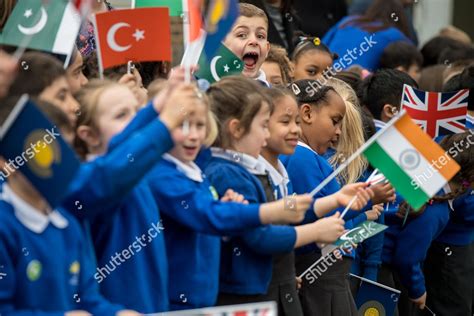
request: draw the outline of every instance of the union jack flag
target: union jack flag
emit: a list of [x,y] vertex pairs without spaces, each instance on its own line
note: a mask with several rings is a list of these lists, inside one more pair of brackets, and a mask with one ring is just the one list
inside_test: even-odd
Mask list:
[[405,109],[412,119],[428,134],[433,138],[438,136],[464,132],[466,127],[466,119],[468,102],[469,90],[466,89],[455,92],[430,92],[419,90],[404,84],[402,100],[402,109]]

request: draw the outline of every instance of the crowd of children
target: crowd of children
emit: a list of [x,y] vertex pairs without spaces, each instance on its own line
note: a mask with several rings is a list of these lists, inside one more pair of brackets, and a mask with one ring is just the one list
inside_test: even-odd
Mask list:
[[[28,94],[80,158],[81,164],[60,205],[53,209],[20,171],[7,169],[7,160],[0,156],[0,315],[135,315],[212,306],[276,301],[279,315],[358,316],[354,298],[358,286],[348,278],[350,272],[402,291],[395,315],[429,315],[426,306],[437,315],[469,316],[474,312],[474,135],[474,92],[470,96],[465,132],[437,140],[461,167],[460,172],[418,212],[414,211],[388,182],[371,185],[365,182],[373,170],[362,155],[313,196],[308,194],[399,112],[403,86],[435,87],[434,91],[454,91],[474,88],[474,56],[471,43],[460,42],[453,33],[439,35],[455,43],[450,48],[427,43],[421,52],[409,41],[407,25],[377,25],[377,15],[384,10],[400,10],[396,0],[375,2],[365,17],[347,17],[322,38],[301,35],[288,50],[268,42],[269,21],[264,11],[251,4],[240,4],[240,15],[223,43],[244,62],[242,75],[225,77],[201,92],[193,82],[186,83],[185,68],[173,67],[166,80],[159,78],[143,87],[144,67],[125,73],[119,69],[111,69],[104,79],[93,78],[99,72],[90,55],[76,48],[66,69],[53,55],[32,51],[21,56],[29,69],[18,68],[11,56],[0,50],[0,123],[4,124],[21,95]],[[336,241],[344,232],[368,220],[387,225],[387,230],[368,239],[343,255],[312,283],[297,277],[323,256],[323,247]],[[369,31],[387,42],[341,68],[348,36],[357,44]],[[349,204],[351,210],[340,215]],[[88,78],[82,71],[89,68]]]

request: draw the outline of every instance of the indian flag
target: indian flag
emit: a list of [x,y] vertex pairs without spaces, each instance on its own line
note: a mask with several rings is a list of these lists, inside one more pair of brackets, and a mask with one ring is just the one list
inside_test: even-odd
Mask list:
[[1,35],[1,44],[24,47],[66,55],[70,55],[72,51],[81,23],[80,18],[72,2],[65,0],[59,0],[49,1],[47,5],[40,0],[19,0],[7,22]]
[[367,143],[367,147],[363,152],[371,164],[380,170],[402,196],[414,209],[418,209],[440,190],[460,170],[460,166],[437,144],[413,122],[406,112],[402,113],[378,133]]

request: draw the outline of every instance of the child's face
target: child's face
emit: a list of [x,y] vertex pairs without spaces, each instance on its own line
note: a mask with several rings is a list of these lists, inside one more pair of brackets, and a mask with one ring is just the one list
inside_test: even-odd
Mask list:
[[274,101],[275,108],[270,118],[269,123],[270,138],[268,140],[266,149],[270,150],[272,153],[279,154],[290,155],[294,153],[299,138],[301,134],[300,119],[299,110],[296,101],[291,96],[285,96]]
[[39,96],[40,99],[47,101],[54,105],[58,107],[66,113],[72,125],[75,126],[77,118],[76,114],[79,108],[79,104],[72,95],[69,85],[65,77],[60,77],[53,82],[50,86],[43,90]]
[[126,86],[114,86],[103,92],[99,99],[97,111],[97,116],[96,120],[98,129],[98,133],[97,137],[99,142],[100,151],[96,154],[103,154],[107,149],[109,143],[112,138],[126,127],[135,115],[139,105],[137,100],[131,91]]
[[241,16],[237,20],[233,28],[224,40],[224,44],[237,56],[244,61],[244,66],[243,75],[247,77],[254,78],[258,77],[259,70],[267,56],[270,48],[270,44],[267,40],[267,24],[263,18],[259,17],[248,17]]
[[322,77],[325,70],[332,66],[333,62],[332,58],[329,54],[316,49],[312,49],[300,55],[295,63],[294,68],[294,80],[309,79],[318,79]]
[[67,79],[70,89],[73,94],[77,93],[81,88],[88,83],[88,80],[83,73],[83,58],[81,54],[77,51],[73,64],[68,67],[66,71]]
[[270,110],[269,105],[264,101],[258,112],[254,118],[250,126],[250,130],[244,135],[238,138],[233,140],[232,146],[236,151],[244,153],[254,157],[258,158],[263,147],[267,146],[267,141],[270,136],[268,126],[270,115]]
[[318,108],[314,106],[310,106],[311,110],[310,116],[304,111],[305,105],[300,106],[300,113],[303,119],[303,134],[309,145],[309,146],[319,154],[323,154],[327,151],[329,147],[334,146],[337,142],[341,133],[341,128],[342,120],[345,114],[346,110],[345,104],[342,98],[334,91],[329,91],[327,96],[328,98],[328,104],[321,104]]
[[277,63],[273,62],[264,62],[262,65],[261,69],[265,72],[267,80],[271,85],[284,85],[284,83],[280,67]]
[[170,154],[182,162],[187,163],[194,161],[207,135],[207,119],[208,111],[207,107],[204,103],[200,102],[193,115],[190,116],[188,120],[189,124],[189,131],[187,135],[183,134],[182,127],[175,129],[172,134],[175,141],[175,146],[170,152]]

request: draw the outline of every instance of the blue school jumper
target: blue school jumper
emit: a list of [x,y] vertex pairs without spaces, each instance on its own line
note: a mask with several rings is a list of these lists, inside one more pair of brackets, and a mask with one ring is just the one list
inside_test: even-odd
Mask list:
[[85,310],[95,315],[113,315],[124,307],[109,303],[100,295],[97,283],[93,276],[95,267],[89,256],[86,240],[78,223],[72,216],[61,210],[52,211],[48,216],[41,213],[25,202],[10,189],[7,184],[3,184],[0,207],[0,315],[64,315],[65,311],[78,310]]
[[168,265],[163,234],[161,229],[159,211],[147,182],[141,179],[150,171],[163,154],[172,148],[173,142],[166,126],[157,118],[157,114],[150,105],[138,113],[126,129],[111,141],[107,154],[82,165],[76,177],[70,187],[68,196],[63,205],[76,216],[90,223],[92,239],[97,260],[96,280],[100,283],[101,293],[111,302],[119,302],[129,308],[145,314],[169,310],[168,291]]
[[236,203],[218,201],[217,193],[206,178],[202,174],[201,170],[195,163],[185,164],[169,154],[164,154],[164,159],[159,162],[148,177],[152,191],[162,214],[170,277],[169,290],[171,310],[177,310],[213,306],[216,302],[219,284],[220,242],[220,235],[230,235],[260,226],[259,211],[259,204],[247,205]]
[[437,238],[446,226],[448,222],[450,210],[448,202],[435,202],[431,205],[428,205],[423,213],[417,217],[412,219],[408,219],[404,226],[402,226],[403,220],[395,215],[395,212],[389,212],[385,214],[385,222],[389,227],[385,232],[382,259],[383,263],[389,265],[397,271],[401,282],[406,289],[410,298],[418,298],[426,292],[425,281],[422,269],[422,264],[426,257],[429,248],[433,240]]
[[[281,225],[267,225],[261,228],[252,229],[238,236],[227,239],[222,242],[220,278],[220,292],[225,293],[243,295],[266,294],[272,275],[272,255],[292,251],[296,241],[296,232],[294,227]],[[213,156],[205,171],[206,175],[221,197],[229,188],[241,194],[251,203],[266,203],[266,197],[263,187],[259,179],[253,174],[249,170],[259,174],[265,174],[264,167],[258,164],[258,160],[245,154],[213,148]]]

